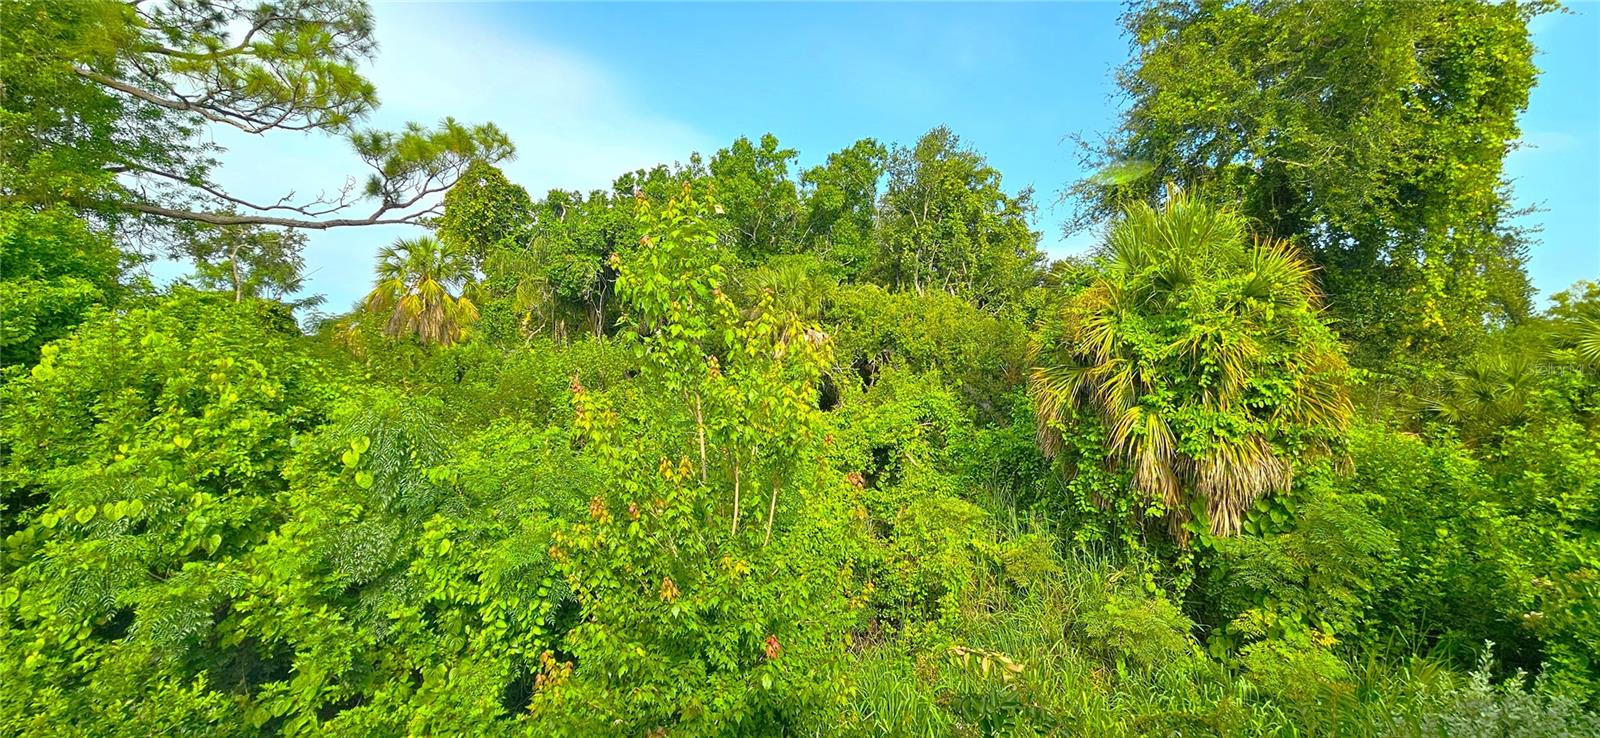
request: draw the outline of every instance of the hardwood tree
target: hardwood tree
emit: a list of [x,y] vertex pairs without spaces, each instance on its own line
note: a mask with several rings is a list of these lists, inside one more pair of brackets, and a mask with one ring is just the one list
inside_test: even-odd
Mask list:
[[712,157],[709,167],[712,183],[723,215],[730,224],[737,252],[743,261],[758,262],[774,255],[793,251],[802,226],[799,193],[790,171],[797,158],[797,150],[781,147],[777,138],[769,132],[755,142],[742,136]]
[[1012,196],[1003,191],[1000,172],[989,165],[980,154],[964,146],[948,128],[939,127],[922,136],[912,148],[897,148],[891,155],[887,171],[888,178],[879,213],[877,272],[881,278],[896,288],[919,291],[943,290],[989,307],[1015,298],[1019,290],[1037,281],[1037,267],[1043,257],[1037,248],[1038,234],[1027,224],[1033,210],[1030,190]]
[[[300,290],[303,282],[305,235],[297,230],[248,225],[219,226],[204,225],[190,230],[171,252],[174,257],[184,257],[194,261],[196,282],[202,287],[231,291],[235,303],[250,297],[266,297],[282,301]],[[293,307],[308,307],[320,304],[322,297],[318,295],[289,302]]]
[[1470,340],[1488,321],[1525,318],[1533,308],[1522,261],[1529,237],[1516,228],[1503,159],[1519,140],[1518,121],[1536,77],[1528,20],[1555,7],[1551,2],[1339,3],[1279,0],[1260,2],[1198,2],[1151,0],[1133,4],[1122,22],[1133,44],[1133,56],[1117,77],[1128,102],[1119,128],[1088,157],[1102,172],[1070,189],[1079,202],[1078,227],[1113,218],[1129,200],[1156,201],[1168,181],[1220,200],[1237,200],[1270,236],[1297,240],[1321,269],[1320,278],[1344,335],[1356,341],[1356,357],[1370,365],[1417,350],[1442,352]]
[[887,163],[888,150],[874,139],[863,139],[842,150],[829,155],[825,163],[805,171],[801,177],[807,248],[818,257],[838,267],[841,277],[852,280],[864,274],[872,263],[875,247],[874,239],[877,216],[878,187]]

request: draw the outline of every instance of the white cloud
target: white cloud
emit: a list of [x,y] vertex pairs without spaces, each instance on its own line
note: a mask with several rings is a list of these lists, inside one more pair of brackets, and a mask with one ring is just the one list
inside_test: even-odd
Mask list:
[[[464,13],[461,6],[379,4],[375,7],[379,53],[366,75],[376,84],[382,105],[367,124],[390,130],[412,120],[431,125],[448,115],[466,123],[493,121],[510,135],[517,148],[517,159],[502,165],[509,177],[527,187],[536,198],[552,187],[584,190],[608,186],[616,175],[640,167],[685,159],[691,151],[713,149],[715,141],[688,125],[639,108],[624,81],[600,63],[516,29],[490,27]],[[349,175],[363,176],[363,166],[344,141],[321,134],[276,133],[254,138],[229,129],[216,131],[217,140],[229,149],[217,178],[234,193],[271,202],[292,189],[305,198],[336,191]],[[330,312],[347,308],[370,287],[373,255],[380,246],[409,230],[404,227],[365,227],[309,233],[307,292],[327,294]],[[350,210],[363,215],[372,204],[364,203]]]
[[383,114],[386,121],[417,120],[430,121],[448,114],[464,121],[493,120],[512,136],[520,151],[517,160],[505,166],[509,175],[537,192],[554,186],[588,188],[604,186],[625,170],[686,158],[690,151],[714,144],[692,127],[637,108],[624,82],[601,64],[525,33],[484,27],[445,6],[378,6],[379,39],[383,45],[371,75],[384,99]]

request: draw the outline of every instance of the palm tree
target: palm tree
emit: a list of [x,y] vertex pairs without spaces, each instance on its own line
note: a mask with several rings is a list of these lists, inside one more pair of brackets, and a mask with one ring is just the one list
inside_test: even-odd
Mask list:
[[1343,381],[1347,368],[1333,333],[1320,321],[1320,302],[1310,267],[1287,242],[1251,239],[1242,215],[1196,201],[1176,190],[1162,208],[1136,204],[1111,230],[1091,284],[1061,301],[1032,344],[1030,388],[1042,449],[1053,458],[1063,451],[1062,432],[1071,432],[1082,410],[1105,430],[1104,462],[1127,469],[1135,490],[1161,502],[1175,535],[1185,540],[1191,502],[1201,502],[1213,535],[1229,535],[1240,529],[1245,511],[1262,495],[1290,487],[1297,456],[1331,451],[1353,412]]
[[1446,371],[1443,389],[1429,402],[1429,409],[1458,428],[1464,443],[1475,446],[1493,439],[1499,430],[1524,425],[1533,417],[1535,399],[1541,380],[1541,367],[1534,351],[1506,345],[1493,353],[1482,353],[1466,358],[1457,369]]
[[1581,320],[1576,331],[1575,347],[1581,359],[1593,365],[1600,365],[1600,319],[1589,318]]
[[365,306],[369,311],[391,313],[384,332],[392,336],[415,333],[424,343],[449,345],[461,339],[467,329],[478,317],[478,309],[465,293],[473,284],[472,263],[465,253],[430,236],[400,240],[380,251],[377,268],[378,283],[365,299]]

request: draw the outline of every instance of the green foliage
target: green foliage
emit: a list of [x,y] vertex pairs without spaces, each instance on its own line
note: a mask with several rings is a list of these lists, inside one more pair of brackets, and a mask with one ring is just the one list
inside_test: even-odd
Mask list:
[[1006,415],[1010,391],[1023,383],[1027,348],[1024,328],[1008,316],[998,316],[974,306],[971,302],[943,292],[890,292],[876,285],[868,284],[837,290],[825,319],[837,338],[839,363],[834,380],[840,384],[861,383],[870,386],[884,368],[896,366],[918,371],[936,370],[942,373],[983,418],[993,420]]
[[[540,315],[539,326],[558,338],[585,330],[596,337],[610,332],[616,313],[607,307],[615,292],[616,268],[609,261],[612,255],[627,253],[636,248],[640,237],[632,191],[623,191],[620,181],[615,194],[597,191],[585,198],[581,193],[553,190],[536,207],[537,233],[532,250],[509,262],[526,283],[537,289],[537,298],[530,294],[529,304],[548,305]],[[491,278],[502,267],[490,266]]]
[[[261,297],[282,301],[301,290],[303,282],[302,273],[305,263],[302,254],[307,239],[302,233],[291,230],[272,230],[254,226],[196,227],[174,250],[171,255],[189,258],[194,263],[196,284],[205,289],[225,289],[233,294],[236,301],[249,297]],[[322,303],[321,295],[293,301],[292,307],[310,307]]]
[[449,345],[462,339],[478,316],[478,309],[466,293],[474,277],[469,257],[461,248],[426,237],[399,240],[379,251],[377,271],[378,283],[364,301],[364,308],[375,313],[389,313],[385,332],[391,336],[414,335],[425,344]]
[[[66,7],[31,1],[7,3],[2,12],[7,32],[0,50],[0,78],[6,91],[0,134],[6,153],[0,174],[5,200],[40,206],[66,205],[118,224],[137,218],[182,233],[184,224],[332,227],[420,221],[429,212],[427,199],[448,189],[472,161],[500,161],[514,152],[508,137],[491,124],[468,126],[447,118],[432,130],[412,122],[398,132],[356,130],[355,125],[377,106],[376,88],[357,71],[374,52],[372,13],[363,0],[298,0],[282,3],[193,0],[145,8],[107,0],[83,0]],[[355,188],[297,203],[292,192],[275,202],[256,203],[228,192],[211,178],[221,149],[206,133],[210,125],[227,125],[255,135],[278,131],[310,131],[345,137],[371,171],[360,194],[379,202],[368,217],[331,217],[356,204]]]
[[709,166],[710,182],[724,216],[732,225],[735,251],[743,261],[759,262],[773,255],[793,251],[801,224],[800,197],[789,170],[798,155],[794,149],[781,149],[775,136],[766,133],[756,144],[743,136],[712,157]]
[[796,316],[808,320],[820,320],[833,306],[840,287],[830,264],[810,255],[777,256],[758,266],[734,271],[729,286],[731,295],[737,303],[748,306],[746,311],[767,309]]
[[1038,235],[1027,225],[1033,209],[1030,189],[1012,197],[1002,190],[1000,172],[989,166],[979,154],[962,146],[957,136],[943,127],[928,132],[912,148],[898,148],[891,154],[886,170],[888,180],[881,204],[879,246],[874,272],[886,283],[898,289],[911,289],[920,292],[940,290],[972,300],[981,307],[992,308],[1018,299],[1022,290],[1034,283],[1042,256],[1037,248]]
[[1556,7],[1548,2],[1326,3],[1283,0],[1270,2],[1145,2],[1134,4],[1123,18],[1134,52],[1118,79],[1130,99],[1119,131],[1096,161],[1123,164],[1124,176],[1085,181],[1076,187],[1086,222],[1114,215],[1131,199],[1155,200],[1163,184],[1173,182],[1240,205],[1272,237],[1296,239],[1323,270],[1322,279],[1345,334],[1358,342],[1355,355],[1366,367],[1405,359],[1404,351],[1457,351],[1492,318],[1518,318],[1530,312],[1530,290],[1521,262],[1526,237],[1514,229],[1503,159],[1519,136],[1517,117],[1525,108],[1537,73],[1527,21]]
[[0,300],[0,367],[31,364],[38,359],[41,346],[64,336],[96,307],[111,304],[121,291],[119,282],[125,259],[105,234],[92,231],[86,222],[60,207],[39,211],[21,207],[7,207],[0,211]]
[[842,279],[853,281],[861,278],[872,263],[875,248],[874,233],[877,212],[878,184],[883,175],[888,153],[882,145],[871,139],[864,139],[841,151],[830,154],[825,163],[805,171],[800,177],[805,193],[804,213],[808,250],[835,267]]
[[1420,734],[1426,736],[1585,736],[1600,732],[1600,717],[1583,711],[1581,705],[1569,699],[1531,694],[1519,689],[1513,680],[1496,685],[1491,682],[1491,660],[1486,652],[1477,669],[1471,673],[1467,682],[1449,694],[1447,700],[1423,719]]
[[251,587],[249,558],[281,512],[282,470],[297,434],[317,423],[333,398],[327,374],[294,345],[291,321],[268,302],[235,303],[192,293],[177,293],[154,305],[96,318],[70,339],[46,347],[39,365],[4,386],[1,417],[7,448],[3,482],[6,526],[3,628],[8,679],[0,704],[0,722],[22,732],[45,734],[66,724],[115,726],[129,734],[198,721],[237,721],[236,705],[204,689],[207,669],[230,657],[218,644],[218,618]]
[[1515,436],[1504,457],[1480,460],[1448,441],[1430,442],[1380,429],[1362,428],[1352,439],[1352,454],[1358,461],[1350,487],[1376,496],[1375,513],[1401,545],[1369,600],[1370,616],[1419,641],[1431,643],[1467,663],[1482,642],[1495,641],[1504,660],[1519,668],[1536,668],[1543,659],[1547,688],[1584,698],[1594,695],[1597,642],[1592,624],[1600,594],[1595,585],[1596,464],[1600,464],[1600,449],[1590,433],[1570,424],[1543,428],[1536,434]]
[[289,473],[288,518],[257,557],[268,563],[257,598],[240,607],[235,636],[273,653],[292,654],[292,678],[264,679],[254,684],[252,721],[287,732],[333,735],[432,734],[473,724],[480,735],[509,730],[518,692],[527,693],[543,653],[552,646],[560,606],[569,598],[547,555],[556,521],[581,509],[582,489],[598,482],[592,470],[573,455],[560,431],[540,431],[515,423],[491,424],[456,447],[438,418],[438,405],[380,393],[354,399],[340,408],[329,427],[303,444]]
[[1519,611],[1526,600],[1528,583],[1517,556],[1513,554],[1517,532],[1510,517],[1501,517],[1501,504],[1485,486],[1480,465],[1456,446],[1430,443],[1381,428],[1359,427],[1352,433],[1351,454],[1358,462],[1348,486],[1379,498],[1374,511],[1402,545],[1390,564],[1396,572],[1374,599],[1384,605],[1375,615],[1403,628],[1421,628],[1411,637],[1450,637],[1458,656],[1474,655],[1484,639],[1511,644],[1517,626],[1506,616]]
[[[494,166],[512,147],[492,125],[355,132],[376,96],[356,69],[372,51],[371,12],[358,0],[0,3],[0,149],[0,667],[0,735],[546,736],[1591,735],[1600,695],[1600,288],[1581,282],[1535,315],[1521,273],[1523,235],[1509,228],[1499,165],[1532,78],[1526,24],[1545,5],[1156,2],[1133,6],[1128,118],[1100,173],[1080,188],[1094,215],[1115,215],[1099,252],[1041,267],[1030,192],[1006,193],[999,173],[943,127],[902,148],[863,139],[808,169],[770,133],[676,165],[638,169],[589,194],[555,189],[536,202]],[[326,220],[360,193],[256,207],[212,184],[211,124],[347,135],[374,174],[362,192],[380,201],[372,217]],[[301,228],[419,222],[439,233],[386,248],[366,305],[298,331]],[[161,293],[123,274],[148,226],[197,272]]]
[[1589,370],[1600,369],[1600,283],[1581,279],[1566,290],[1551,296],[1552,305],[1547,314],[1547,318],[1554,326],[1556,349],[1571,349]]
[[509,138],[492,124],[466,125],[446,116],[434,129],[415,123],[409,123],[400,131],[369,130],[352,132],[348,137],[352,148],[375,172],[365,179],[363,190],[366,197],[378,199],[385,209],[408,207],[424,197],[446,190],[476,163],[481,166],[512,157],[514,150]]
[[518,250],[526,248],[530,235],[533,204],[525,189],[510,182],[498,168],[482,160],[476,160],[469,164],[461,177],[444,196],[444,211],[436,223],[438,238],[467,254],[480,268],[496,250]]
[[1151,597],[1141,592],[1112,589],[1093,602],[1084,618],[1084,632],[1089,645],[1120,665],[1124,663],[1146,668],[1166,663],[1186,655],[1192,645],[1189,639],[1190,624],[1173,603],[1161,597]]
[[777,734],[798,728],[813,712],[835,703],[850,604],[842,588],[850,573],[845,559],[853,528],[843,513],[845,483],[822,473],[815,384],[829,358],[826,340],[817,330],[769,309],[745,320],[722,290],[710,205],[686,191],[657,210],[645,205],[646,241],[633,258],[619,262],[618,292],[625,306],[623,322],[646,381],[662,389],[634,417],[623,417],[606,394],[574,384],[575,427],[586,454],[611,481],[589,501],[587,519],[559,529],[553,550],[580,609],[580,619],[562,644],[577,663],[553,668],[547,688],[535,695],[531,710],[544,729],[558,734],[667,731],[688,735]]
[[1249,241],[1242,217],[1175,192],[1161,209],[1136,204],[1112,228],[1092,284],[1062,300],[1034,343],[1031,393],[1038,417],[1040,438],[1047,453],[1057,454],[1079,410],[1091,409],[1105,432],[1105,461],[1126,467],[1149,515],[1166,516],[1182,541],[1193,515],[1215,536],[1238,532],[1246,510],[1265,495],[1288,490],[1295,474],[1297,456],[1326,454],[1335,447],[1352,411],[1344,390],[1346,367],[1334,335],[1321,321],[1309,268],[1286,243]]
[[1209,598],[1221,627],[1208,639],[1212,652],[1222,656],[1250,641],[1265,638],[1288,642],[1293,650],[1311,642],[1326,648],[1340,635],[1356,633],[1364,625],[1374,587],[1387,581],[1398,548],[1394,535],[1368,510],[1366,500],[1332,490],[1329,473],[1324,469],[1305,480],[1293,493],[1268,502],[1262,499],[1248,513],[1246,528],[1257,535],[1205,541],[1212,550],[1202,564]]
[[[0,23],[9,31],[0,38],[0,79],[6,92],[0,110],[0,136],[6,156],[0,158],[0,189],[9,201],[87,208],[117,195],[123,189],[107,166],[124,162],[154,162],[180,169],[196,166],[204,151],[192,137],[200,125],[186,116],[170,115],[135,98],[120,96],[73,72],[74,63],[102,71],[117,67],[119,49],[133,48],[136,35],[133,8],[106,0],[63,4],[39,0],[0,5]],[[123,215],[101,206],[99,214]]]

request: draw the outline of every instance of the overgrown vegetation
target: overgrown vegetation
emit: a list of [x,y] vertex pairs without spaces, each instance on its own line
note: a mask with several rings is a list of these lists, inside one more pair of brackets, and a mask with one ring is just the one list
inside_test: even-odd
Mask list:
[[[511,145],[493,126],[363,132],[351,127],[376,101],[355,63],[372,50],[370,14],[350,0],[59,4],[3,2],[0,329],[0,734],[17,735],[593,736],[900,735],[1600,735],[1600,286],[1582,281],[1538,311],[1520,262],[1529,243],[1509,227],[1502,157],[1534,80],[1526,22],[1546,4],[1142,3],[1126,13],[1136,52],[1123,77],[1132,103],[1101,175],[1076,187],[1086,213],[1108,221],[1106,242],[1088,257],[1047,263],[1029,223],[1033,200],[942,127],[906,147],[862,140],[807,170],[772,134],[678,165],[622,174],[610,190],[530,195],[494,166]],[[207,124],[343,134],[373,166],[377,216],[339,220],[342,201],[257,211],[211,184]],[[304,330],[295,320],[302,228],[425,219],[434,233],[382,248],[371,293],[359,307]],[[159,291],[128,271],[154,243],[194,260],[195,277]]]

